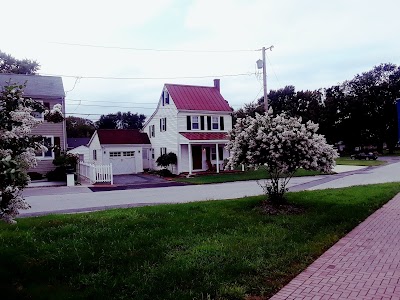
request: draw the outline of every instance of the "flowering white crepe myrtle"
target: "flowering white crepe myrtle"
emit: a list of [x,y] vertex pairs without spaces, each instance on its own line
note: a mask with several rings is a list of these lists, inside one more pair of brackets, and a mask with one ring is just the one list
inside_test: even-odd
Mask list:
[[[30,208],[21,195],[21,190],[26,187],[30,180],[27,174],[28,169],[35,167],[37,163],[35,155],[35,151],[47,150],[43,143],[43,138],[40,136],[31,136],[31,129],[38,126],[42,121],[33,116],[31,112],[44,112],[45,108],[42,104],[34,100],[23,97],[23,91],[24,85],[9,84],[4,87],[0,94],[0,219],[10,223],[15,223],[14,219],[18,214],[20,209],[25,209]],[[54,122],[63,120],[61,105],[54,105],[54,109],[44,114]]]
[[227,168],[236,166],[240,164],[244,164],[248,166],[257,168],[265,165],[271,180],[266,182],[263,188],[271,202],[280,203],[284,201],[283,195],[287,190],[286,186],[296,170],[300,168],[325,172],[330,172],[335,164],[335,160],[338,156],[337,152],[331,145],[327,144],[326,139],[321,135],[316,133],[318,129],[318,125],[310,121],[305,124],[301,123],[301,118],[288,117],[283,113],[274,117],[271,110],[265,115],[256,114],[255,118],[249,117],[238,119],[234,127],[230,133],[230,140],[226,147],[230,152],[230,156],[228,160]]

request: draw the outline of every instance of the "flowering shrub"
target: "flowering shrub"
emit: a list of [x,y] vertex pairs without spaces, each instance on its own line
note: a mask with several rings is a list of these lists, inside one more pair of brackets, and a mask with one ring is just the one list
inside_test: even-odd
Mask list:
[[[21,195],[21,190],[26,187],[30,180],[27,174],[27,170],[36,166],[37,162],[35,156],[35,151],[47,151],[47,149],[43,144],[43,138],[40,136],[31,136],[31,130],[42,122],[32,115],[33,112],[44,112],[45,108],[42,104],[34,100],[23,97],[23,91],[24,85],[7,84],[3,89],[0,94],[0,219],[10,223],[15,223],[14,219],[20,209],[25,209],[30,208]],[[57,108],[55,114],[62,113]],[[50,111],[47,115],[51,116],[54,111]]]
[[318,125],[310,121],[305,124],[301,124],[301,118],[288,117],[283,113],[274,117],[272,115],[272,109],[267,114],[263,115],[257,114],[254,118],[249,116],[238,120],[230,134],[230,140],[227,145],[227,149],[230,150],[231,155],[228,159],[227,168],[236,166],[240,164],[248,165],[256,168],[265,165],[270,176],[270,180],[266,182],[263,188],[267,195],[269,200],[274,203],[280,203],[284,202],[284,194],[287,190],[286,186],[296,170],[300,168],[308,170],[314,170],[328,172],[332,169],[335,164],[335,159],[338,155],[331,145],[327,144],[325,138],[321,135],[316,133],[318,129]]

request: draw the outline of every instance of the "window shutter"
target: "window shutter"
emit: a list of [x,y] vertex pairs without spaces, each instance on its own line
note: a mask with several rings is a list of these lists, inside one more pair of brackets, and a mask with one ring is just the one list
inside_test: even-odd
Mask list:
[[162,118],[160,118],[160,132],[162,132]]
[[204,116],[200,116],[200,129],[203,130],[204,130]]
[[161,96],[162,98],[162,104],[164,107],[164,91],[163,91]]
[[220,130],[224,130],[224,118],[222,115],[220,118]]
[[60,156],[61,148],[61,141],[60,137],[54,137],[54,148],[55,146],[54,150],[55,158],[59,157]]
[[218,147],[218,153],[220,162],[221,161],[223,160],[223,148],[222,147]]
[[191,116],[187,116],[187,130],[191,130]]
[[167,118],[164,118],[165,124],[164,122],[165,126],[165,131],[167,131]]
[[212,126],[211,121],[211,116],[207,116],[207,129],[210,130],[211,130],[211,124]]

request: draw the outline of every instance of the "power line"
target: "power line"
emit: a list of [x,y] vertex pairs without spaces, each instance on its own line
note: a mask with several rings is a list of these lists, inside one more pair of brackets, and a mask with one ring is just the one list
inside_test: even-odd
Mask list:
[[221,77],[219,78],[227,77],[250,76],[255,75],[251,72],[246,72],[248,73],[231,74],[217,75],[195,76],[170,77],[119,77],[97,76],[88,76],[56,74],[41,73],[38,75],[49,76],[54,76],[71,78],[88,79],[101,79],[124,80],[164,80],[185,79],[189,79],[212,78],[216,78]]
[[251,52],[260,51],[260,49],[237,49],[215,50],[202,50],[194,49],[196,50],[190,49],[169,49],[147,48],[124,47],[114,46],[107,46],[99,45],[85,44],[73,43],[53,42],[49,42],[47,43],[62,45],[72,46],[85,47],[96,48],[111,49],[126,50],[141,51],[164,52],[177,52],[200,53],[218,53],[241,52]]
[[154,107],[145,107],[127,106],[121,106],[109,105],[105,105],[87,104],[69,104],[72,105],[84,106],[97,107],[107,107],[124,108],[133,109],[131,108],[140,109],[150,109],[154,110],[156,108]]
[[[112,101],[112,103],[116,103],[133,104],[139,104],[144,105],[142,104],[155,105],[159,103],[157,102],[137,102],[119,101]],[[69,101],[75,101],[90,102],[94,102],[94,100],[97,104],[97,102],[102,103],[110,103],[110,101],[100,101],[96,100],[78,99],[73,99],[67,98],[64,100]]]

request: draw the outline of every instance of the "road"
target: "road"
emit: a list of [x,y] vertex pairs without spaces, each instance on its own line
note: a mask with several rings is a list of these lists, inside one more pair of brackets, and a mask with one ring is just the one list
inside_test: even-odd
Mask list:
[[[24,192],[27,202],[31,205],[30,209],[21,211],[20,216],[34,216],[55,213],[68,213],[99,210],[111,208],[140,206],[173,203],[179,203],[223,199],[228,199],[259,195],[264,192],[256,181],[242,181],[229,183],[200,185],[174,186],[169,187],[97,192],[93,192],[86,187],[66,187],[32,188],[28,189]],[[377,167],[371,167],[330,175],[292,178],[288,186],[290,191],[336,188],[358,185],[391,182],[400,182],[400,158],[395,158],[386,165]]]

